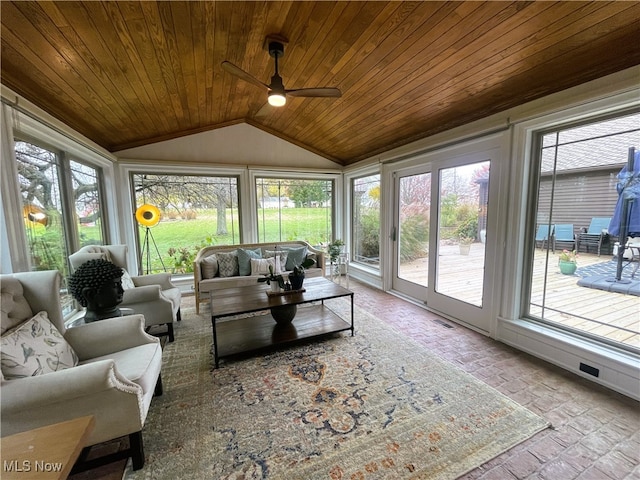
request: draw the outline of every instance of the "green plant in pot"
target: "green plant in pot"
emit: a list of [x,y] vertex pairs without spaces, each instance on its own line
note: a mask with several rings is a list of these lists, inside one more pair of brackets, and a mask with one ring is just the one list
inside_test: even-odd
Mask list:
[[294,267],[292,271],[289,275],[289,282],[290,280],[292,290],[297,290],[301,289],[304,281],[305,275],[305,269],[310,267],[314,265],[315,261],[310,258],[306,258],[302,263]]
[[327,245],[327,252],[329,256],[331,264],[335,264],[339,256],[342,252],[342,248],[344,245],[344,241],[337,239]]
[[337,239],[327,245],[327,253],[329,257],[330,261],[331,276],[338,276],[341,274],[340,267],[338,264],[338,259],[343,250],[344,243],[341,239]]
[[[273,284],[278,286],[281,290],[285,288],[285,282],[284,277],[280,274],[275,274],[272,265],[269,265],[269,273],[264,275],[264,277],[258,278],[258,282],[261,283],[265,282],[269,285]],[[275,290],[275,287],[272,286],[272,290]]]
[[573,275],[577,268],[577,259],[578,255],[575,250],[571,251],[565,249],[559,256],[559,267],[562,274],[569,275]]

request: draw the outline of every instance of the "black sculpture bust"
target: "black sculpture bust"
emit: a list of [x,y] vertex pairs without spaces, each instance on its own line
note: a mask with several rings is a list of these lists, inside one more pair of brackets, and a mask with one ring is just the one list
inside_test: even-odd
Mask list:
[[106,260],[100,259],[88,261],[81,265],[69,279],[68,286],[71,293],[74,297],[87,310],[84,319],[86,323],[107,318],[116,317],[122,315],[118,306],[122,301],[123,291],[121,279],[123,272],[121,268]]

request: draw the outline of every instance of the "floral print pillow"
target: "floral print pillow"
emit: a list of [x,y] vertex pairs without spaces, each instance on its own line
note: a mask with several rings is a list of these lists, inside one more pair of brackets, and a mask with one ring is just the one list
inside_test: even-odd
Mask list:
[[58,330],[49,320],[46,312],[42,311],[29,320],[2,336],[0,342],[1,371],[5,379],[14,379],[45,374],[76,366],[78,362],[78,357],[72,348],[66,341]]

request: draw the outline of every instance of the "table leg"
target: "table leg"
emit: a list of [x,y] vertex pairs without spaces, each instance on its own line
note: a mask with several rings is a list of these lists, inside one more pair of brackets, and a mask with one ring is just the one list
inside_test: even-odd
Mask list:
[[213,342],[213,348],[214,358],[215,368],[219,368],[219,361],[218,352],[217,341],[216,322],[216,318],[212,317]]
[[350,296],[351,298],[351,336],[354,336],[354,295],[352,292]]

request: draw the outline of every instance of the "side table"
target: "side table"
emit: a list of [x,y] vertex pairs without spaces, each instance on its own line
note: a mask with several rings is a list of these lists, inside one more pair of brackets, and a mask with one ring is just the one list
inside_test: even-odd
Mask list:
[[8,480],[17,479],[21,480],[30,479],[36,480],[61,479],[66,479],[80,454],[87,438],[93,429],[95,422],[94,416],[86,416],[67,421],[42,427],[1,438],[2,460],[2,479]]
[[342,279],[344,276],[346,288],[349,288],[349,254],[345,252],[340,253],[335,262],[332,262],[330,266],[330,277],[333,282],[342,285]]

